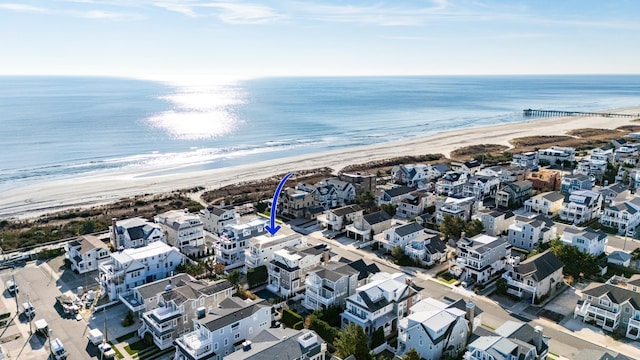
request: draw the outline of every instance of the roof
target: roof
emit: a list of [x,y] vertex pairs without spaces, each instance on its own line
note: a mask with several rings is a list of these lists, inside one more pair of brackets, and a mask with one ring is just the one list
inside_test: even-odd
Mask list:
[[380,223],[386,221],[391,220],[391,216],[387,213],[384,211],[379,211],[374,213],[365,215],[363,217],[364,221],[371,225]]
[[601,240],[606,238],[607,234],[603,231],[599,229],[595,230],[589,227],[582,229],[577,228],[572,226],[564,227],[564,232],[572,234],[586,238],[590,240]]
[[558,191],[554,191],[543,194],[541,194],[542,198],[543,198],[552,202],[558,201],[560,200],[564,200],[564,195]]
[[609,284],[593,283],[584,290],[583,289],[583,294],[599,298],[605,295],[612,301],[617,304],[621,304],[627,301],[637,310],[640,310],[640,293],[635,292],[624,288]]
[[77,251],[82,254],[86,253],[94,249],[98,248],[107,249],[108,247],[104,242],[95,236],[89,235],[79,236],[77,239],[70,241],[69,245],[74,247],[79,246],[81,247]]
[[220,216],[224,215],[227,211],[233,210],[233,208],[226,207],[226,208],[215,206],[208,206],[207,209],[209,212],[217,216]]
[[428,242],[425,242],[425,247],[427,251],[431,254],[442,253],[442,254],[446,253],[447,247],[446,249],[446,244],[442,241],[439,235],[433,235],[432,237],[428,239]]
[[612,260],[621,262],[625,262],[631,259],[631,254],[621,251],[614,251],[608,256],[608,260],[610,261]]
[[[246,351],[242,349],[240,349],[224,357],[225,360],[263,360],[286,359],[301,359],[305,355],[310,358],[316,355],[320,352],[320,344],[324,342],[316,333],[310,330],[296,330],[285,328],[264,329],[250,340],[250,349]],[[303,347],[299,339],[306,336],[315,337],[316,341],[311,344],[308,348]]]
[[403,237],[410,234],[418,232],[424,232],[424,228],[419,224],[415,222],[411,222],[409,223],[395,228],[395,232],[398,236]]
[[177,284],[181,282],[196,280],[189,275],[185,273],[181,273],[174,276],[139,286],[135,288],[142,298],[146,300],[147,299],[153,297],[162,292],[166,289],[167,285],[173,284]]
[[540,281],[548,277],[557,271],[563,268],[564,264],[549,250],[527,259],[520,263],[516,268],[516,272],[524,276],[532,276],[536,281]]
[[359,205],[355,204],[356,205],[350,205],[344,206],[336,209],[330,210],[337,216],[345,216],[345,215],[363,210]]
[[214,331],[246,318],[254,314],[264,308],[268,307],[267,301],[263,300],[248,302],[243,301],[238,298],[233,297],[231,298],[227,298],[221,301],[218,308],[210,312],[202,319],[199,321],[210,331]]
[[157,241],[143,247],[126,249],[121,251],[116,252],[111,254],[112,258],[121,263],[125,263],[132,260],[136,260],[148,258],[154,256],[158,256],[172,252],[180,254],[178,249],[170,246],[160,241]]
[[397,187],[390,189],[384,191],[391,197],[391,198],[403,195],[405,195],[415,190],[415,189],[409,187],[403,186],[399,186],[401,187]]

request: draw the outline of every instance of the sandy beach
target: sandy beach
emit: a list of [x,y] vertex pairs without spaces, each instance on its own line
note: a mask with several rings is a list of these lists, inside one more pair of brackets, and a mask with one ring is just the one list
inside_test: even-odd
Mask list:
[[[544,135],[562,135],[571,130],[583,128],[596,128],[613,129],[621,126],[635,124],[632,118],[606,117],[591,116],[587,117],[574,116],[536,119],[524,122],[450,131],[400,142],[385,143],[354,148],[349,148],[285,158],[257,163],[203,171],[152,176],[141,176],[148,172],[136,172],[78,178],[24,186],[3,192],[0,198],[0,219],[11,218],[31,218],[46,213],[69,208],[93,206],[112,202],[122,198],[143,194],[163,193],[198,186],[212,189],[238,182],[254,180],[282,173],[321,167],[329,167],[337,171],[350,164],[355,164],[405,155],[417,155],[431,153],[441,153],[448,157],[451,151],[461,147],[480,144],[499,144],[510,146],[509,140],[517,137]],[[606,110],[613,113],[640,114],[640,107]],[[407,133],[411,134],[411,129],[407,129]]]

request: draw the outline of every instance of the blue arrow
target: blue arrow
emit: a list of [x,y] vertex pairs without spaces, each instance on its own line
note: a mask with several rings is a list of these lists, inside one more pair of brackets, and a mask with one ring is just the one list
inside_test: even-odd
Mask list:
[[270,214],[270,225],[265,226],[265,229],[273,236],[280,230],[281,226],[275,224],[275,216],[277,209],[278,203],[277,203],[279,195],[281,191],[284,184],[287,180],[292,174],[287,174],[281,181],[278,186],[273,197],[272,206]]

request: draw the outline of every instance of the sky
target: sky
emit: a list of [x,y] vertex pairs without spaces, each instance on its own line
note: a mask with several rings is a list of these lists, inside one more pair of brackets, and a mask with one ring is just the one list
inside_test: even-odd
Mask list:
[[91,75],[148,78],[201,78],[285,76],[433,75],[502,74],[587,74],[640,73],[640,20],[640,1],[632,0],[530,0],[395,0],[391,1],[285,0],[271,1],[233,0],[0,0],[0,75]]

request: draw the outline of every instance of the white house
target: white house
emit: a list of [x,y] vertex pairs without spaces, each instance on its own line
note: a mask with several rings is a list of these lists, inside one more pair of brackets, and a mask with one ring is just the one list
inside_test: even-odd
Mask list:
[[355,218],[351,225],[346,226],[346,230],[347,236],[357,240],[361,240],[365,242],[372,241],[375,234],[378,234],[392,226],[392,218],[384,211],[379,211],[374,213]]
[[477,211],[480,203],[473,197],[448,197],[444,199],[439,199],[436,201],[435,216],[435,221],[438,225],[444,220],[445,214],[454,217],[458,217],[465,221],[469,221]]
[[601,230],[595,230],[588,228],[581,229],[574,227],[566,227],[560,239],[564,244],[576,247],[582,252],[586,252],[597,257],[605,251],[608,241],[607,235]]
[[557,191],[541,193],[530,198],[524,202],[524,210],[527,212],[532,212],[549,216],[553,216],[559,213],[562,207],[565,197],[563,194]]
[[436,181],[436,193],[440,195],[445,195],[449,196],[456,195],[462,193],[463,187],[467,181],[469,177],[468,173],[463,172],[449,171]]
[[427,175],[430,165],[420,164],[407,164],[405,165],[398,165],[394,166],[391,170],[391,175],[394,180],[398,183],[407,185],[411,187],[416,187],[420,184],[428,180]]
[[521,262],[511,270],[504,273],[503,278],[507,280],[508,293],[523,299],[528,299],[531,304],[538,304],[541,298],[549,296],[562,287],[563,281],[563,270],[564,264],[551,252],[548,250]]
[[538,152],[523,152],[525,153],[513,154],[512,160],[512,164],[518,166],[531,169],[537,169],[539,164],[538,161]]
[[272,318],[271,307],[263,300],[241,300],[235,297],[224,299],[217,307],[207,308],[205,312],[199,312],[194,324],[193,330],[182,335],[175,341],[176,351],[173,360],[202,360],[206,359],[221,360],[235,351],[237,346],[248,340],[252,340],[257,335],[270,327]]
[[436,197],[433,193],[421,190],[413,192],[406,198],[401,201],[398,206],[396,210],[396,216],[404,218],[413,218],[418,216],[424,213],[425,209],[430,206],[434,206]]
[[320,245],[297,248],[291,247],[278,250],[273,253],[273,258],[268,265],[268,278],[267,289],[272,292],[280,295],[284,297],[294,294],[304,289],[306,273],[311,269],[315,267],[323,261],[326,263],[329,261],[328,250],[325,243]]
[[221,205],[222,206],[209,206],[201,210],[200,211],[199,216],[203,224],[204,229],[215,235],[220,235],[225,225],[237,222],[236,221],[236,214],[234,207]]
[[366,264],[362,259],[352,262],[327,262],[322,265],[318,265],[307,272],[305,280],[305,297],[302,305],[311,310],[321,309],[336,305],[344,305],[346,298],[354,294],[357,288],[368,283],[373,275],[381,271],[374,263]]
[[70,241],[65,244],[65,258],[69,260],[71,264],[71,269],[81,274],[98,269],[99,263],[104,261],[109,258],[109,250],[107,245],[97,237],[90,235],[84,235]]
[[415,222],[409,222],[411,223],[397,225],[391,228],[385,230],[381,233],[374,236],[374,240],[378,241],[381,247],[389,251],[393,250],[394,247],[399,246],[403,248],[413,239],[422,237],[426,235],[425,230],[421,225]]
[[552,165],[556,165],[559,162],[568,161],[572,162],[575,161],[575,148],[566,147],[552,146],[551,148],[538,150],[538,161],[544,160],[545,161]]
[[377,200],[378,205],[389,204],[397,206],[405,199],[412,197],[411,194],[415,189],[410,187],[404,186],[398,186],[387,189],[382,189],[379,196]]
[[126,249],[145,246],[157,241],[166,242],[166,237],[164,231],[160,225],[139,217],[122,220],[112,219],[112,224],[109,228],[110,238],[111,243],[114,250],[122,248]]
[[589,176],[591,178],[601,181],[607,169],[608,162],[605,160],[590,158],[582,158],[578,163],[575,172]]
[[493,236],[499,236],[507,231],[510,225],[514,223],[515,219],[515,215],[510,211],[505,211],[507,212],[496,210],[484,209],[478,211],[472,218],[477,219],[482,222],[484,228],[484,232],[488,235]]
[[579,224],[599,217],[602,205],[602,196],[597,192],[590,190],[575,190],[569,195],[568,200],[565,201],[560,211],[560,219],[573,222],[573,224]]
[[370,283],[356,289],[356,293],[346,299],[346,308],[342,315],[342,326],[346,328],[351,322],[363,328],[366,334],[371,334],[379,328],[383,328],[385,336],[397,329],[398,322],[407,315],[410,307],[422,298],[413,286],[410,279],[403,273],[390,274],[382,272],[374,275]]
[[146,246],[122,250],[111,254],[111,259],[104,262],[99,265],[100,276],[100,284],[111,300],[118,299],[119,296],[129,294],[134,287],[165,278],[175,271],[176,267],[184,262],[184,256],[177,248],[169,246],[162,242],[155,242]]
[[554,222],[549,218],[544,215],[540,215],[529,217],[517,215],[513,224],[509,226],[508,233],[508,240],[513,246],[527,250],[531,250],[556,238],[557,232],[557,228]]
[[498,190],[500,184],[500,180],[498,178],[479,175],[476,175],[469,178],[467,182],[463,186],[462,195],[466,197],[473,197],[478,200],[482,200],[487,197],[491,197],[495,195]]
[[464,353],[471,326],[466,312],[455,307],[450,306],[438,300],[431,298],[426,298],[413,305],[408,316],[400,320],[398,327],[398,355],[404,355],[412,348],[416,350],[422,359],[440,359],[444,356],[455,358]]
[[266,234],[265,225],[269,224],[267,219],[257,217],[245,222],[232,223],[225,225],[220,236],[216,240],[213,245],[217,262],[226,265],[226,269],[234,269],[245,265],[244,253],[245,249],[248,245],[251,238],[260,235]]
[[173,210],[157,215],[154,219],[155,222],[161,225],[167,236],[167,243],[178,248],[182,251],[187,253],[195,249],[204,245],[204,226],[202,221],[199,216],[180,210]]
[[459,161],[455,161],[451,162],[451,170],[458,171],[466,173],[471,176],[476,175],[477,171],[481,170],[483,168],[483,164],[479,161],[475,159],[471,159],[471,160],[463,162]]
[[331,186],[336,189],[337,201],[337,206],[342,206],[349,203],[353,202],[355,200],[356,192],[355,185],[349,182],[343,181],[337,178],[328,178],[322,180],[317,184],[320,186]]
[[449,267],[449,271],[464,281],[479,285],[487,282],[503,270],[511,253],[512,245],[502,239],[483,234],[479,234],[471,238],[463,238],[458,241],[458,250],[456,259],[450,260]]
[[341,231],[348,225],[352,223],[355,219],[363,216],[364,210],[359,205],[355,204],[353,205],[348,205],[338,208],[325,211],[324,214],[318,216],[316,219],[318,223],[329,230],[337,231]]
[[640,198],[635,197],[631,200],[618,203],[613,203],[603,210],[604,211],[599,221],[602,225],[616,229],[619,234],[625,234],[628,232],[634,232],[640,223]]
[[284,231],[279,231],[276,235],[272,236],[263,235],[259,235],[250,239],[249,244],[245,250],[245,271],[264,265],[266,266],[273,259],[273,255],[275,251],[288,247],[293,247],[307,242],[299,233]]

